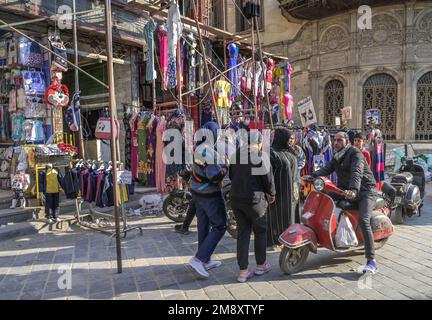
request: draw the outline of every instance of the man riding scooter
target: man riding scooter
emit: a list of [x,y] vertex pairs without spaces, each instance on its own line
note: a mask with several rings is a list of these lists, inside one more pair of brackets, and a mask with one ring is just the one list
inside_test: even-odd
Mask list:
[[364,242],[365,254],[367,261],[366,265],[362,268],[362,272],[374,273],[378,272],[378,266],[375,257],[374,238],[370,222],[377,195],[376,183],[373,174],[360,150],[348,144],[349,140],[348,135],[344,132],[339,132],[335,135],[334,142],[334,147],[335,153],[332,160],[326,166],[311,174],[311,178],[327,176],[336,171],[337,176],[337,186],[343,190],[345,190],[344,195],[347,200],[358,203],[358,211],[360,216],[359,223],[362,231]]

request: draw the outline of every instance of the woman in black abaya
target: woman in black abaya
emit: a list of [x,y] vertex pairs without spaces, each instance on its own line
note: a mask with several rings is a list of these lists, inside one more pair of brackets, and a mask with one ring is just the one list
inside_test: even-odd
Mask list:
[[291,225],[298,222],[299,218],[295,214],[297,204],[299,200],[299,190],[297,181],[298,177],[298,171],[297,158],[294,154],[292,149],[289,145],[289,141],[291,133],[288,129],[282,128],[275,129],[274,139],[270,154],[270,158],[274,176],[276,189],[276,200],[273,204],[269,206],[268,213],[268,237],[267,246],[280,245],[278,240],[279,236]]

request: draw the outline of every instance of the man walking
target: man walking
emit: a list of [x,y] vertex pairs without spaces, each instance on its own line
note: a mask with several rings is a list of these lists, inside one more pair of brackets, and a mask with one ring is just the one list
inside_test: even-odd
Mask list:
[[191,186],[192,195],[196,208],[198,235],[198,250],[193,258],[190,260],[189,265],[196,274],[201,278],[209,278],[208,270],[221,266],[221,261],[210,260],[217,245],[223,236],[227,228],[227,220],[226,207],[222,192],[222,181],[228,170],[224,162],[215,150],[214,143],[217,139],[218,124],[214,122],[207,122],[203,128],[211,132],[207,135],[212,141],[203,141],[197,144],[194,157]]

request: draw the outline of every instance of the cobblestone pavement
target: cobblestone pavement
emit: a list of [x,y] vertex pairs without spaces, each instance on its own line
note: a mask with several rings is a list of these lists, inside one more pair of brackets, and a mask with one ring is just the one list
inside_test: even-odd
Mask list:
[[[173,232],[174,223],[163,217],[146,218],[139,221],[145,230],[142,237],[138,232],[130,233],[122,245],[123,265],[123,274],[116,273],[115,241],[110,242],[106,235],[73,227],[68,231],[43,233],[0,243],[0,299],[197,299],[201,300],[216,299],[331,299],[432,299],[432,188],[429,188],[422,216],[409,219],[406,225],[396,226],[396,232],[384,247],[376,252],[381,272],[370,279],[359,279],[355,271],[364,260],[362,253],[339,254],[323,250],[316,255],[311,254],[303,272],[292,276],[283,275],[278,266],[279,250],[268,251],[268,259],[275,266],[269,274],[252,278],[248,283],[236,283],[238,269],[235,254],[236,243],[227,233],[216,250],[215,258],[223,261],[222,267],[210,271],[211,277],[207,280],[197,280],[185,265],[197,249],[196,228],[186,237]],[[60,277],[59,268],[72,268],[71,289],[60,289],[58,283]],[[254,264],[252,252],[249,263]]]

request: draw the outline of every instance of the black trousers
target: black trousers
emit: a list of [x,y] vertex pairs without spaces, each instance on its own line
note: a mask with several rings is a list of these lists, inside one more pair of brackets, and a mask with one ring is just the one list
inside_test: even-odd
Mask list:
[[374,238],[371,226],[371,220],[372,212],[374,208],[376,200],[376,195],[372,194],[364,194],[366,195],[361,195],[358,201],[359,209],[359,221],[360,227],[362,231],[364,242],[366,259],[369,261],[375,259]]
[[244,270],[248,268],[248,264],[249,248],[251,232],[253,229],[254,235],[254,248],[256,263],[257,265],[261,265],[265,263],[266,259],[267,235],[267,218],[266,214],[267,206],[267,201],[263,201],[257,204],[233,203],[232,204],[233,209],[236,219],[238,235],[237,242],[237,259],[240,270]]
[[46,193],[45,196],[45,213],[47,218],[51,217],[53,218],[57,218],[56,213],[58,212],[56,211],[59,206],[59,193]]
[[183,229],[185,229],[187,230],[190,226],[193,220],[196,215],[196,207],[195,203],[192,199],[189,205],[188,211],[187,211],[184,222],[183,223]]

